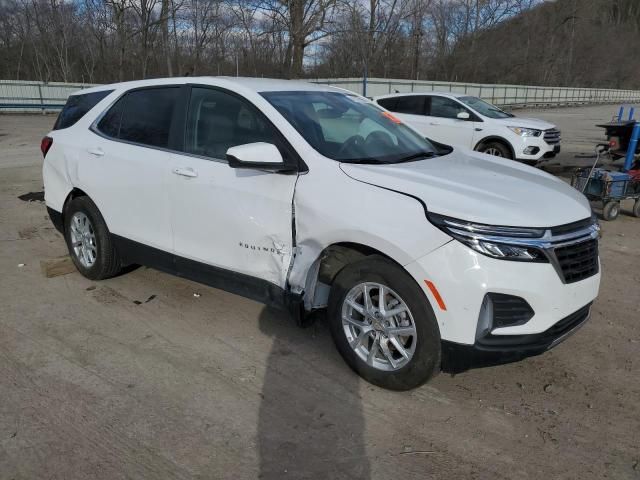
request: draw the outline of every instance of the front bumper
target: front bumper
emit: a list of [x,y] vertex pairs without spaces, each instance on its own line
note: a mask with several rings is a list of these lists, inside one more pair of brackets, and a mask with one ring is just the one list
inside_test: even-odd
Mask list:
[[[519,136],[512,139],[512,144],[515,154],[517,160],[537,161],[544,158],[552,158],[560,152],[561,147],[561,143],[549,144],[541,137],[519,137]],[[524,153],[529,151],[533,153]]]
[[521,360],[527,357],[541,354],[553,348],[569,337],[590,319],[591,303],[564,318],[542,333],[506,336],[490,334],[478,339],[474,345],[466,345],[447,341],[443,341],[442,370],[449,373],[459,373],[468,369],[503,364]]
[[[491,258],[476,252],[459,242],[454,240],[405,267],[423,289],[433,308],[439,326],[442,340],[462,345],[485,347],[493,343],[498,350],[504,351],[508,342],[520,341],[518,337],[543,334],[592,302],[597,297],[600,280],[600,270],[594,275],[573,283],[564,283],[551,263],[536,263],[509,261]],[[484,299],[488,292],[515,296],[524,299],[535,313],[525,324],[492,328],[490,338],[477,338],[478,325]],[[426,282],[427,279],[437,288],[445,308],[440,308]],[[548,347],[544,343],[540,345],[543,350]],[[526,337],[530,340],[539,337]],[[479,345],[484,341],[488,345]]]

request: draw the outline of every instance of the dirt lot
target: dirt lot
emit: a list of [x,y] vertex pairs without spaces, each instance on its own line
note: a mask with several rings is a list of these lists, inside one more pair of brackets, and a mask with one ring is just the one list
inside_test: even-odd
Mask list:
[[[0,456],[0,479],[238,478],[377,478],[510,478],[527,479],[550,478],[640,478],[640,220],[623,214],[616,222],[604,223],[602,244],[603,284],[590,322],[566,342],[542,356],[514,364],[470,371],[453,377],[444,374],[420,389],[402,394],[380,390],[360,381],[338,357],[323,321],[308,329],[298,329],[286,316],[249,300],[144,268],[104,282],[92,282],[75,273],[46,280],[40,270],[40,261],[66,254],[63,240],[48,221],[43,203],[19,201],[18,195],[42,190],[39,139],[53,125],[53,116],[0,116]],[[538,111],[534,113],[557,122],[564,131],[564,150],[558,164],[572,162],[576,153],[589,153],[601,132],[590,125],[610,117],[614,106]]]

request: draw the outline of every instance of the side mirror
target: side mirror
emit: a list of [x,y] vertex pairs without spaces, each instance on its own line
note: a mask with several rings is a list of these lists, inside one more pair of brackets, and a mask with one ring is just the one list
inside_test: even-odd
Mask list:
[[457,114],[457,118],[461,120],[468,120],[470,119],[470,115],[469,113],[465,111],[462,111]]
[[252,169],[274,171],[291,171],[296,169],[285,163],[279,150],[275,145],[263,142],[256,142],[232,147],[227,150],[226,155],[228,163],[231,168],[237,168]]

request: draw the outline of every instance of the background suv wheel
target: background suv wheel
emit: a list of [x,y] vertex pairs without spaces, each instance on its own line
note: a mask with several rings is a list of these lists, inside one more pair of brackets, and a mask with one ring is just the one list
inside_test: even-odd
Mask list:
[[500,142],[495,141],[491,141],[483,144],[478,148],[478,151],[488,154],[509,159],[512,159],[513,157],[509,148],[504,144]]

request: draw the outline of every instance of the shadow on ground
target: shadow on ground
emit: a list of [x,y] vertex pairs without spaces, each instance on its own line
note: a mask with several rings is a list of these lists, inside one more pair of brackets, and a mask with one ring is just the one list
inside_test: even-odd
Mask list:
[[[325,388],[325,383],[330,380],[309,365],[300,365],[307,362],[312,363],[318,348],[314,350],[309,358],[302,358],[291,349],[300,338],[298,330],[291,328],[291,323],[281,311],[265,308],[260,315],[259,323],[261,331],[273,337],[273,344],[268,356],[259,414],[258,435],[257,439],[260,464],[260,479],[279,479],[283,478],[310,479],[328,478],[335,479],[370,479],[370,469],[365,449],[365,427],[359,391],[359,378],[349,371],[340,376],[340,383],[330,388]],[[315,332],[304,331],[306,335],[317,337],[325,354],[342,361],[330,344],[331,340],[325,321],[319,320],[311,327]]]

